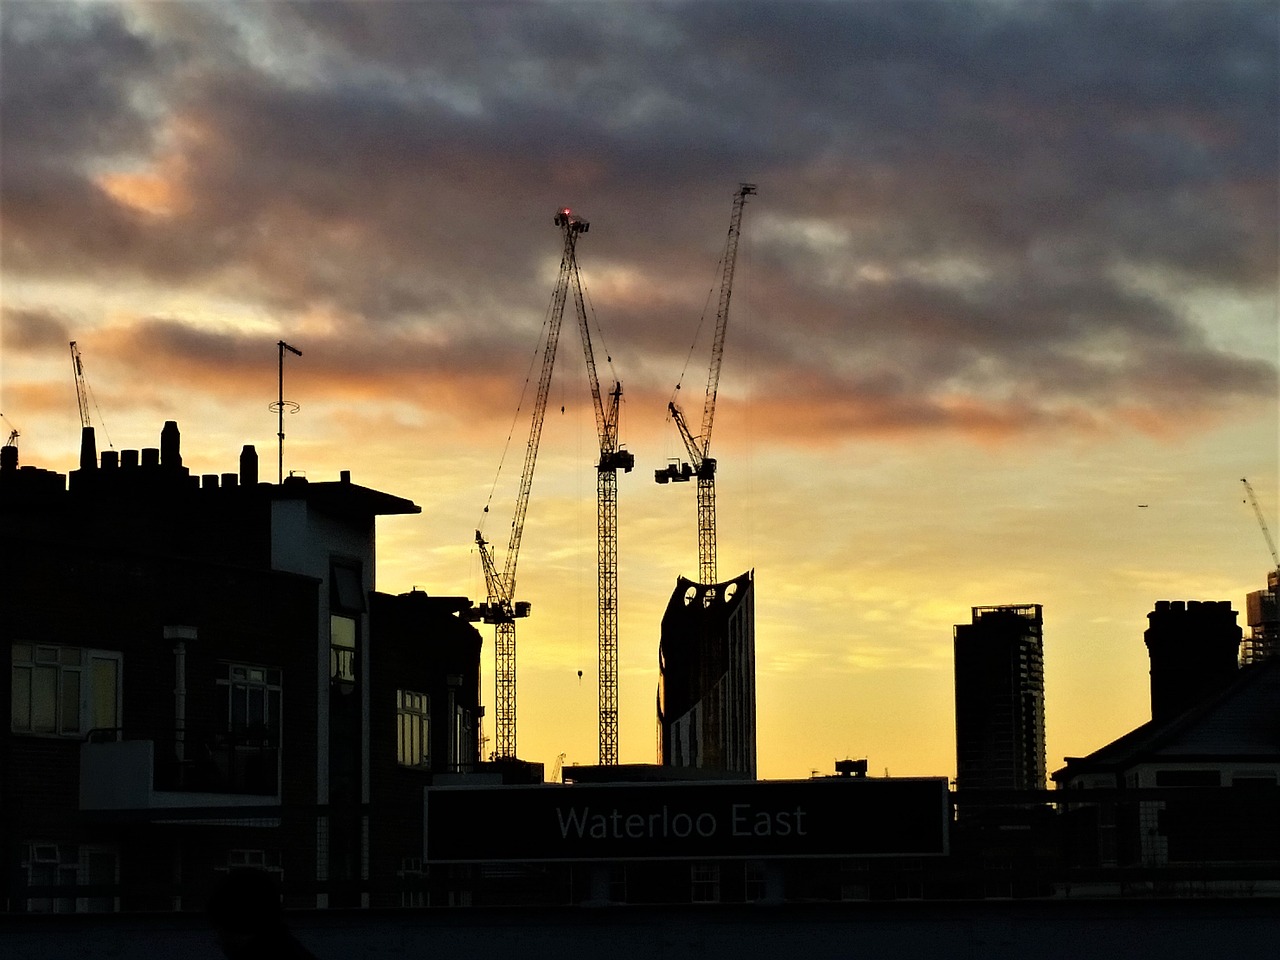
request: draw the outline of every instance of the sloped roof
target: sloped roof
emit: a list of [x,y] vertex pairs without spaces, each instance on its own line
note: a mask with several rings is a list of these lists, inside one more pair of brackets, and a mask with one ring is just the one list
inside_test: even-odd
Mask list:
[[1239,675],[1227,688],[1176,717],[1160,723],[1149,721],[1084,757],[1067,758],[1067,765],[1051,775],[1055,781],[1086,772],[1126,769],[1140,763],[1154,760],[1259,759],[1264,758],[1280,760],[1280,658],[1273,658],[1241,669]]

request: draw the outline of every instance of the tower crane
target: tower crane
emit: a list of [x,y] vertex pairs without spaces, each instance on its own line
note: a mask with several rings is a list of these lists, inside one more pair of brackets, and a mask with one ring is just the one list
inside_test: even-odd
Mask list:
[[20,434],[17,428],[0,412],[0,420],[4,420],[10,427],[8,438],[4,445],[6,447],[15,447]]
[[600,450],[597,466],[598,548],[598,586],[599,762],[602,766],[618,763],[618,683],[617,470],[630,472],[634,465],[634,455],[619,446],[618,434],[622,385],[615,381],[606,406],[600,387],[575,252],[567,237],[575,231],[585,232],[589,224],[566,208],[557,213],[556,222],[566,233],[566,254],[570,259],[570,274],[593,402]]
[[479,529],[474,534],[486,580],[487,602],[480,607],[481,620],[495,626],[495,757],[502,759],[516,758],[516,648],[515,619],[529,616],[531,604],[514,600],[518,557],[544,420],[560,330],[572,275],[576,268],[574,251],[579,234],[587,232],[590,224],[561,209],[555,216],[555,224],[564,228],[564,246],[557,283],[553,294],[539,380],[521,477],[503,568],[498,569],[489,543]]
[[1257,498],[1247,478],[1240,478],[1246,491],[1264,537],[1276,570],[1280,573],[1280,555],[1266,522]]
[[70,341],[70,350],[73,367],[73,373],[76,390],[79,413],[82,429],[91,427],[88,392],[83,371],[81,355],[76,341]]
[[681,409],[673,400],[668,403],[669,414],[676,426],[689,456],[689,462],[676,462],[654,472],[657,483],[686,482],[694,476],[697,480],[697,504],[699,579],[704,585],[717,582],[715,488],[716,460],[710,456],[710,445],[724,346],[743,209],[747,197],[757,194],[756,185],[741,182],[733,200],[730,222],[722,262],[722,273],[718,308],[700,432],[694,436]]
[[[81,355],[76,341],[70,341],[69,345],[72,362],[79,414],[82,428],[80,459],[81,470],[94,470],[97,463],[96,439],[89,412],[90,392],[84,375]],[[110,446],[110,438],[108,434],[107,441]],[[99,409],[99,420],[101,423],[101,414]]]

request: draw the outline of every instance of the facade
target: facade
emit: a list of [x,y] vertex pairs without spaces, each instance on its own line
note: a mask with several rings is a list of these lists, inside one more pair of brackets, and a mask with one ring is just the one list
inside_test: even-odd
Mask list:
[[753,780],[756,775],[756,735],[754,613],[754,573],[750,571],[730,581],[706,586],[680,577],[662,619],[657,707],[660,765],[734,774]]
[[954,626],[954,672],[957,761],[956,790],[1041,790],[1045,787],[1046,767],[1042,623],[1042,606],[1028,605],[973,607],[972,623]]
[[195,477],[183,466],[177,425],[167,423],[158,448],[94,454],[90,433],[82,447],[81,466],[68,476],[17,464],[16,447],[6,447],[0,470],[0,574],[5,584],[0,643],[10,653],[11,679],[3,688],[12,722],[0,732],[0,824],[7,910],[21,912],[198,909],[219,873],[236,866],[260,866],[279,876],[291,907],[398,906],[414,897],[421,868],[421,794],[434,775],[475,769],[479,760],[479,634],[467,620],[471,601],[414,593],[396,597],[375,593],[375,518],[420,512],[412,502],[352,483],[346,470],[337,482],[259,483],[255,451],[243,449],[238,473]]

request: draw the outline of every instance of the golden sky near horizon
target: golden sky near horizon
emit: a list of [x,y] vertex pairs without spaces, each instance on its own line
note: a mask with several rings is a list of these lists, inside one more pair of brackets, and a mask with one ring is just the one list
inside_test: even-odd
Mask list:
[[[602,380],[625,385],[621,435],[637,469],[619,479],[620,759],[654,760],[658,625],[677,576],[697,574],[693,485],[657,486],[651,473],[684,450],[664,411],[676,384],[691,421],[701,412],[722,243],[738,181],[760,186],[746,207],[715,427],[721,577],[755,569],[760,775],[802,777],[851,755],[894,775],[954,775],[951,630],[976,604],[1043,603],[1049,767],[1098,747],[1148,718],[1145,618],[1157,599],[1231,599],[1263,586],[1271,557],[1239,479],[1248,476],[1274,532],[1280,528],[1277,86],[1280,16],[1271,4],[882,3],[622,4],[69,3],[15,0],[0,22],[0,427],[19,430],[22,462],[65,471],[76,466],[79,425],[67,341],[80,344],[102,448],[154,447],[166,418],[180,422],[185,463],[199,474],[234,470],[241,444],[256,444],[265,477],[275,477],[277,339],[304,351],[287,359],[286,467],[322,481],[350,468],[354,481],[415,500],[423,514],[380,520],[378,589],[484,597],[474,528],[504,547],[531,407],[517,409],[552,293],[562,245],[552,214],[565,204],[592,221],[578,248]],[[518,593],[534,610],[518,629],[518,753],[547,764],[596,762],[595,430],[576,323],[566,316],[520,559]],[[484,627],[484,700],[492,701],[492,634]]]

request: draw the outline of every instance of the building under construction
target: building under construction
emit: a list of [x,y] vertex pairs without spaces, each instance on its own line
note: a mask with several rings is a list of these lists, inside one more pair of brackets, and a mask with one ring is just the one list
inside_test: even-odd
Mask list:
[[1042,622],[1041,604],[973,607],[972,622],[954,627],[954,675],[958,790],[1040,790],[1045,786],[1046,766]]
[[662,619],[658,692],[659,762],[665,766],[692,768],[756,778],[756,731],[754,605],[754,571],[749,571],[730,581],[716,584],[698,584],[680,577]]

